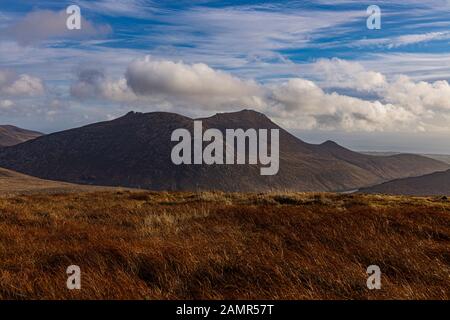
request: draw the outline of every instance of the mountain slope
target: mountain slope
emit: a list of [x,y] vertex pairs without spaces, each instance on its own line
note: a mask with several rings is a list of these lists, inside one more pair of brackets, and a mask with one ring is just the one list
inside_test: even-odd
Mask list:
[[69,183],[45,180],[29,176],[5,169],[0,168],[0,195],[20,193],[34,193],[38,192],[53,193],[78,192],[98,191],[115,190],[108,187],[103,187],[79,185]]
[[278,126],[263,114],[248,110],[239,112],[219,114],[208,118],[203,118],[203,130],[210,128],[224,129],[251,128],[280,129],[280,168],[278,174],[273,176],[261,176],[259,165],[174,165],[171,161],[171,150],[176,143],[170,139],[173,130],[184,127],[193,133],[193,119],[173,113],[156,112],[143,114],[131,112],[121,118],[44,136],[16,146],[0,149],[0,166],[42,178],[87,184],[138,187],[159,190],[202,190],[247,191],[289,190],[302,191],[334,191],[354,189],[379,183],[396,178],[421,175],[450,168],[446,164],[423,157],[411,155],[401,155],[389,157],[380,157],[365,155],[350,151],[331,142],[320,145],[314,145],[303,142]]
[[[400,154],[385,156],[375,156],[367,157],[367,155],[349,150],[331,141],[327,141],[317,147],[327,150],[331,156],[353,164],[370,172],[386,180],[390,180],[398,178],[399,174],[399,170],[401,170],[401,175],[410,176],[417,176],[417,173],[423,170],[430,172],[439,171],[432,169],[438,160],[434,161],[423,161],[429,158],[414,154]],[[440,170],[445,170],[449,165],[439,161],[441,163]]]
[[385,194],[408,195],[426,196],[429,195],[450,195],[450,170],[442,172],[437,172],[430,174],[417,177],[413,177],[401,179],[398,179],[381,184],[366,188],[361,189],[360,192],[367,193],[380,193]]
[[28,140],[36,138],[43,134],[38,132],[22,129],[14,126],[8,125],[0,125],[0,147],[5,146],[10,146],[18,144]]
[[[423,153],[425,154],[420,154],[420,155],[433,159],[449,164],[450,164],[450,155],[446,154],[437,154]],[[380,156],[384,156],[397,155],[400,153],[396,152],[362,152],[362,153],[370,155]]]

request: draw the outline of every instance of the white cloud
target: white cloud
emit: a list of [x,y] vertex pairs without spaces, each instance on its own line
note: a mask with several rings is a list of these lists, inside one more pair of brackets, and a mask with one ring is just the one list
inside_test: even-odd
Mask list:
[[11,108],[14,104],[11,100],[7,99],[3,100],[0,100],[0,109],[7,109]]
[[418,34],[407,34],[399,36],[387,38],[363,39],[354,42],[353,45],[360,46],[383,46],[389,48],[389,49],[396,48],[413,44],[422,43],[432,41],[445,40],[450,39],[450,32],[444,31],[439,32],[433,32]]
[[245,81],[224,72],[215,70],[202,63],[193,64],[189,65],[182,62],[176,62],[165,60],[158,60],[148,56],[145,59],[135,60],[128,67],[126,73],[127,84],[137,95],[144,96],[159,96],[168,99],[186,99],[191,102],[202,104],[204,106],[216,107],[219,105],[236,105],[245,106],[257,104],[262,92],[261,88],[253,81]]
[[87,20],[81,14],[81,29],[69,30],[66,25],[66,22],[69,15],[64,11],[57,12],[48,10],[37,10],[29,13],[14,24],[2,30],[3,37],[11,37],[21,44],[26,45],[45,40],[52,39],[82,39],[101,36],[104,36],[111,32],[110,26],[106,25],[95,25]]
[[[390,130],[394,131],[407,128],[419,119],[411,112],[402,107],[391,104],[384,104],[379,101],[368,101],[335,93],[328,94],[311,81],[300,79],[291,79],[286,83],[279,85],[273,87],[271,98],[275,103],[274,107],[281,111],[277,114],[275,111],[275,116],[286,123],[289,127],[299,129],[312,129],[316,128],[329,130],[336,129],[342,129],[346,131],[379,131]],[[299,116],[303,121],[307,119],[306,126],[302,123],[295,120]]]
[[89,69],[84,69],[79,72],[77,76],[77,80],[71,85],[70,90],[71,95],[77,99],[84,100],[93,98],[96,99],[101,98],[116,101],[132,101],[137,100],[136,96],[128,86],[125,78],[122,78],[115,80],[106,77],[102,70],[91,68]]
[[[405,110],[410,115],[406,118],[402,116],[400,119],[411,120],[415,117],[417,121],[415,122],[416,126],[419,130],[448,130],[448,124],[442,123],[441,119],[449,115],[450,111],[450,84],[445,80],[441,80],[432,82],[420,81],[416,81],[405,75],[399,75],[389,80],[381,73],[366,70],[359,63],[344,61],[337,59],[325,60],[317,62],[317,69],[322,71],[323,81],[326,86],[358,90],[364,89],[369,93],[375,94],[382,103],[386,106],[395,106],[397,110],[402,110],[402,114],[406,115]],[[392,108],[388,116],[395,116],[396,114]],[[415,124],[410,120],[410,124]],[[389,118],[385,121],[389,122]]]
[[7,96],[36,96],[43,95],[45,91],[44,85],[41,79],[27,74],[22,74],[18,75],[14,72],[5,70],[0,70],[0,93]]
[[133,101],[137,100],[137,98],[133,91],[128,87],[126,78],[121,78],[117,80],[111,80],[103,82],[100,88],[101,95],[110,99],[114,101]]
[[432,110],[450,110],[450,85],[446,80],[442,80],[433,82],[419,81],[415,81],[405,75],[399,75],[388,81],[382,73],[366,70],[360,63],[346,61],[334,58],[335,59],[324,59],[317,62],[314,67],[322,76],[325,86],[340,88],[346,88],[358,90],[364,90],[368,92],[377,94],[380,98],[389,103],[397,104],[418,114],[423,114]]
[[331,59],[319,59],[313,66],[313,70],[326,79],[326,85],[330,87],[338,87],[355,89],[361,91],[373,91],[383,87],[386,85],[386,79],[384,75],[378,72],[371,71],[367,71],[361,64],[344,60],[335,58]]
[[422,114],[424,115],[431,112],[450,111],[450,86],[448,82],[444,80],[431,83],[423,81],[415,82],[406,76],[400,76],[386,88],[384,95],[385,100],[397,104],[403,105],[417,114]]

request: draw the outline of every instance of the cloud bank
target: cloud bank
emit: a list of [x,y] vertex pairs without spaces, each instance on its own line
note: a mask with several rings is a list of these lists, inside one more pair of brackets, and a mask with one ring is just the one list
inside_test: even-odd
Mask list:
[[[157,101],[161,105],[170,106],[177,111],[186,113],[186,110],[217,111],[251,108],[266,113],[289,128],[355,131],[399,131],[404,130],[423,131],[436,129],[439,121],[434,121],[440,115],[450,113],[450,87],[447,81],[439,81],[432,83],[416,82],[405,76],[401,76],[391,81],[381,73],[367,70],[360,64],[337,59],[325,59],[317,61],[313,67],[321,78],[322,87],[312,81],[301,78],[293,78],[280,82],[267,84],[239,78],[201,63],[189,64],[147,57],[135,60],[129,64],[122,78],[114,80],[97,71],[83,72],[72,86],[72,95],[78,98],[100,98],[118,101],[149,103]],[[356,97],[340,93],[338,89],[351,89],[377,98]],[[333,87],[333,91],[326,90]]]

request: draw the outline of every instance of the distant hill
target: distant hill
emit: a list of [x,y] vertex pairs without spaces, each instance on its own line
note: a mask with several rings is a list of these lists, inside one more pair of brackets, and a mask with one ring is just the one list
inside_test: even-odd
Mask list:
[[419,196],[436,195],[450,195],[450,170],[442,172],[437,172],[417,177],[413,177],[401,179],[398,179],[370,187],[361,189],[360,192],[365,193],[395,194],[398,195],[415,195]]
[[8,125],[0,125],[0,147],[5,146],[10,146],[18,144],[37,137],[42,136],[42,133],[37,132],[23,129],[14,126]]
[[[420,154],[420,155],[433,159],[450,164],[450,155],[446,154]],[[379,156],[387,156],[401,154],[397,152],[362,152],[362,153],[370,155]]]
[[263,114],[249,110],[237,112],[217,114],[211,117],[203,118],[203,129],[216,128],[224,132],[225,129],[280,129],[280,168],[278,174],[273,176],[261,176],[259,165],[174,165],[171,161],[171,150],[176,143],[170,140],[173,129],[184,128],[193,131],[193,119],[178,114],[161,112],[145,113],[130,113],[117,119],[43,136],[16,146],[0,149],[0,166],[40,178],[86,184],[135,187],[159,190],[217,190],[242,192],[251,191],[291,190],[296,191],[340,191],[356,189],[403,177],[416,176],[449,169],[449,165],[435,160],[416,155],[399,155],[380,157],[361,154],[342,147],[331,141],[318,145],[308,144],[297,138],[278,126]]
[[437,160],[443,162],[450,164],[450,155],[432,154],[424,154],[424,156]]

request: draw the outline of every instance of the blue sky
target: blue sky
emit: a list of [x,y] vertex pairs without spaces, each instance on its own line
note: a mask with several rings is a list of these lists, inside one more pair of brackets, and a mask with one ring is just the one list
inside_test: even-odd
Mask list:
[[[146,112],[162,110],[181,113],[190,116],[205,116],[220,112],[249,108],[264,112],[275,121],[308,141],[315,142],[331,139],[354,149],[450,153],[449,133],[450,107],[450,1],[353,1],[349,0],[283,1],[147,1],[140,0],[63,1],[0,1],[0,123],[9,123],[32,129],[51,132],[117,117],[131,110]],[[68,31],[65,26],[66,8],[74,3],[81,8],[82,29]],[[368,30],[366,8],[377,4],[381,10],[381,30]]]

